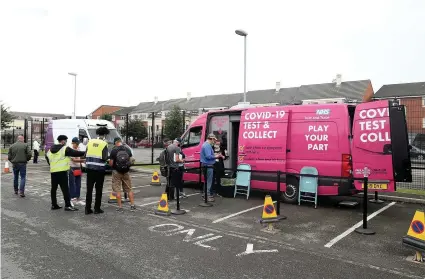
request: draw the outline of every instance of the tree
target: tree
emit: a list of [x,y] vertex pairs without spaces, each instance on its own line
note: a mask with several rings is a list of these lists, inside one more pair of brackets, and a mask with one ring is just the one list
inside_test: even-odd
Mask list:
[[182,133],[183,121],[183,116],[181,110],[178,106],[174,106],[173,108],[168,114],[165,120],[164,135],[170,139],[174,139],[180,137]]
[[127,122],[122,129],[122,132],[123,136],[134,137],[132,138],[140,140],[146,138],[148,134],[147,131],[147,130],[142,121],[137,119],[132,119],[134,120],[129,120],[128,125],[128,135],[126,134],[127,130]]
[[100,118],[108,121],[112,121],[112,115],[110,114],[103,114]]
[[4,106],[4,104],[1,104],[1,129],[6,129],[10,127],[12,123],[12,122],[15,118],[15,116],[10,113],[8,107]]

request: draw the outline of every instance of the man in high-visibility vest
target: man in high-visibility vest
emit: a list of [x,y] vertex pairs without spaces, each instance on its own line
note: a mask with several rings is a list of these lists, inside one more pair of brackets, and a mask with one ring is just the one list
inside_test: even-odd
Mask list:
[[86,159],[87,181],[87,186],[86,203],[85,214],[89,214],[93,213],[93,210],[91,209],[93,189],[94,187],[96,190],[95,201],[94,208],[94,213],[97,214],[103,213],[103,210],[100,208],[105,174],[105,170],[108,158],[108,144],[105,140],[105,136],[109,134],[109,131],[107,127],[101,127],[96,130],[96,134],[99,136],[97,139],[93,139],[89,140],[86,150]]
[[52,205],[51,209],[55,210],[63,208],[57,204],[57,197],[56,197],[58,185],[59,185],[63,194],[65,205],[64,211],[75,211],[79,210],[71,204],[68,185],[68,173],[70,169],[70,157],[81,157],[85,155],[85,152],[78,151],[66,146],[66,143],[68,138],[64,135],[60,135],[57,139],[59,143],[52,146],[45,156],[47,161],[50,166],[51,178],[51,199]]

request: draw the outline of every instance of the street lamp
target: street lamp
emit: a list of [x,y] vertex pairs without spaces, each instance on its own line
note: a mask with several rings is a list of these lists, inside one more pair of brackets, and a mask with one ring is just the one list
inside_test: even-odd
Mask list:
[[68,72],[69,75],[74,76],[74,107],[73,114],[72,118],[75,119],[76,119],[76,80],[77,74],[75,73],[70,72],[69,74]]
[[244,97],[243,101],[245,104],[246,100],[246,55],[247,37],[248,33],[244,31],[239,29],[240,30],[236,30],[235,33],[240,36],[243,36],[244,38]]

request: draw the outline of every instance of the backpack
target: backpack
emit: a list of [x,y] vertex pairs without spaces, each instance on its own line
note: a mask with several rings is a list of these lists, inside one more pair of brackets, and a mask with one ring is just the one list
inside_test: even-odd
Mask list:
[[128,150],[122,149],[117,152],[115,163],[116,167],[116,170],[120,172],[124,172],[129,170],[131,165],[130,157],[127,151]]
[[169,163],[169,158],[167,148],[166,148],[160,153],[159,158],[159,162],[161,175],[164,177],[168,177],[168,166],[170,162]]

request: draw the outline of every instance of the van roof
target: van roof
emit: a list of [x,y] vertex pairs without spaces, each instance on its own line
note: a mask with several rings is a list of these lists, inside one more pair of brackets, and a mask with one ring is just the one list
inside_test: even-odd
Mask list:
[[56,126],[68,126],[72,125],[79,126],[83,126],[89,129],[90,128],[97,128],[100,126],[104,126],[105,124],[108,129],[115,129],[115,127],[112,122],[106,120],[100,119],[60,119],[58,120],[52,120],[52,121],[55,125]]

